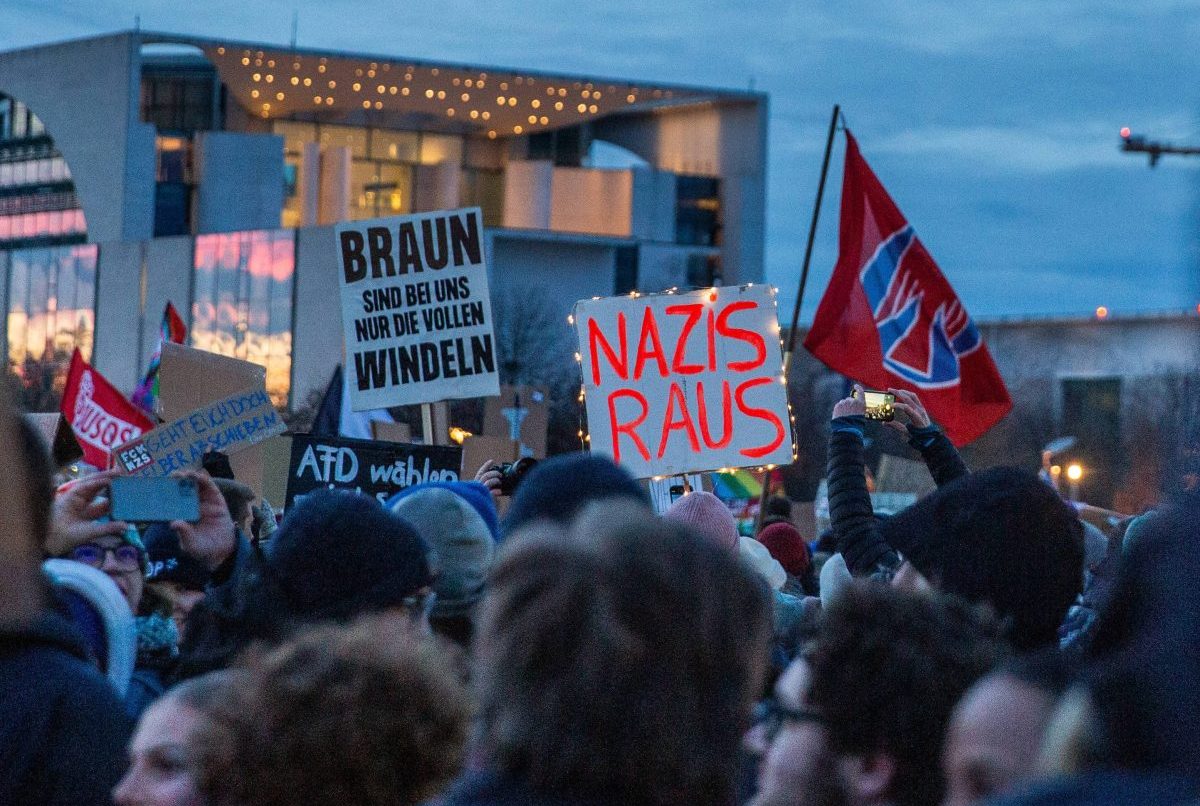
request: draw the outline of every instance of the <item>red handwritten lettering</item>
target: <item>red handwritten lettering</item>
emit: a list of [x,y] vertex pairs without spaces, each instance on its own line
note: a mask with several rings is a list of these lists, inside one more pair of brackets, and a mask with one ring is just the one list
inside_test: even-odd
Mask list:
[[[635,447],[645,461],[649,461],[650,454],[645,444],[636,430],[647,418],[649,411],[649,406],[645,397],[638,390],[628,389],[622,389],[614,392],[608,397],[608,405],[609,419],[611,426],[611,440],[613,451],[614,459],[618,464],[621,458],[620,435],[624,434],[632,439]],[[628,397],[637,401],[642,411],[634,420],[623,424],[619,423],[616,408],[616,400],[622,397]]]
[[761,385],[775,383],[775,379],[768,377],[761,377],[743,382],[737,388],[735,394],[738,409],[749,417],[766,421],[772,424],[777,432],[773,441],[765,445],[753,448],[742,448],[739,453],[750,458],[756,459],[768,455],[778,448],[783,443],[785,436],[785,429],[778,417],[770,410],[752,407],[745,402],[745,394],[751,389]]
[[751,300],[741,300],[733,303],[724,308],[717,317],[717,330],[721,335],[748,343],[754,348],[756,355],[753,360],[729,362],[728,369],[738,372],[743,372],[755,369],[765,364],[767,353],[765,341],[761,335],[753,331],[731,327],[728,322],[730,316],[737,311],[754,309],[758,306]]

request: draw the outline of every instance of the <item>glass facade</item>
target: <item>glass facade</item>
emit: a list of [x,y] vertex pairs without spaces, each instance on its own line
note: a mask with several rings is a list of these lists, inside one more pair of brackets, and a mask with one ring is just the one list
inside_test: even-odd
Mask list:
[[0,249],[79,243],[85,239],[86,225],[69,168],[39,119],[22,102],[0,93]]
[[22,404],[32,411],[53,411],[57,408],[72,353],[78,347],[86,360],[91,358],[95,325],[95,300],[98,253],[96,244],[16,250],[0,256],[0,261],[7,260],[9,283],[6,333],[9,371],[16,380]]
[[289,229],[201,235],[195,239],[191,343],[197,348],[253,362],[266,368],[266,388],[276,406],[287,406],[291,379],[293,289],[295,268],[295,233]]

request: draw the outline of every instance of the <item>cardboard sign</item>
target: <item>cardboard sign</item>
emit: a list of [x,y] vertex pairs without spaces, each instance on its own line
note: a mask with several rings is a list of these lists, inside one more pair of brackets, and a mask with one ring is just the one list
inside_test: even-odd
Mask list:
[[[169,422],[179,419],[212,401],[225,398],[247,389],[264,389],[266,369],[258,364],[170,342],[164,342],[161,348],[158,407],[162,418]],[[267,483],[265,474],[263,448],[257,445],[230,457],[230,463],[237,479],[249,485],[258,495],[264,495]]]
[[485,407],[483,434],[505,439],[514,444],[510,459],[528,456],[540,459],[545,458],[549,416],[548,391],[544,388],[506,386],[502,386],[499,398],[488,398]]
[[285,431],[285,426],[264,389],[251,389],[202,406],[185,417],[158,428],[113,450],[116,468],[130,475],[143,476],[163,476],[175,471],[199,466],[205,453],[216,450],[231,455]]
[[482,214],[477,208],[364,221],[344,222],[335,228],[351,410],[358,411],[468,397],[495,396],[499,393],[497,354],[484,253]]
[[792,463],[793,441],[779,343],[779,328],[772,289],[764,284],[671,294],[604,298],[577,302],[574,315],[579,343],[591,449],[610,456],[639,478],[726,468]]
[[159,370],[159,413],[165,421],[170,422],[183,417],[208,402],[227,397],[247,389],[265,388],[266,369],[258,364],[166,341],[162,346]]
[[356,439],[293,435],[285,505],[290,508],[296,498],[321,488],[353,490],[374,497],[382,503],[399,491],[419,483],[458,480],[462,451],[459,447],[412,445]]

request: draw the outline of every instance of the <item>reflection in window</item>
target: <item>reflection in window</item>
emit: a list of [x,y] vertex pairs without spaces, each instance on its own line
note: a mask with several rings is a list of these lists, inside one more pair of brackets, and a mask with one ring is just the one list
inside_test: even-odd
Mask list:
[[194,347],[253,362],[266,368],[266,388],[276,406],[286,406],[290,387],[293,285],[295,258],[294,231],[278,230],[201,235],[196,237],[194,260],[194,293],[191,336]]
[[32,411],[53,411],[57,409],[72,353],[78,346],[85,359],[90,359],[93,345],[96,272],[98,248],[95,244],[18,250],[7,253],[10,280],[7,319],[8,366],[17,383],[22,405]]

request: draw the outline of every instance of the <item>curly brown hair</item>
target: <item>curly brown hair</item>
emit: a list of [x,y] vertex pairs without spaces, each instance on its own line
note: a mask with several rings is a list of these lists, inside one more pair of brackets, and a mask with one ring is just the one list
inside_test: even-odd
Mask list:
[[688,803],[697,805],[730,803],[739,742],[767,664],[771,620],[767,588],[737,557],[640,507],[608,502],[586,511],[571,529],[545,524],[514,534],[494,570],[476,634],[476,669],[485,752],[496,772],[516,778],[539,795],[649,804]]
[[276,649],[247,656],[245,670],[219,710],[197,736],[200,788],[210,806],[281,806],[299,803],[335,806],[354,804],[417,804],[440,793],[460,769],[471,711],[462,669],[448,644],[415,634],[403,616],[367,616],[347,626],[325,625],[307,629]]
[[833,751],[847,756],[883,752],[895,759],[892,799],[901,806],[940,803],[944,787],[940,764],[943,739],[952,710],[964,692],[1002,659],[1007,647],[999,637],[1000,626],[987,612],[952,596],[904,593],[875,582],[859,581],[850,586],[823,615],[819,634],[805,654],[812,675],[806,703],[821,715]]

